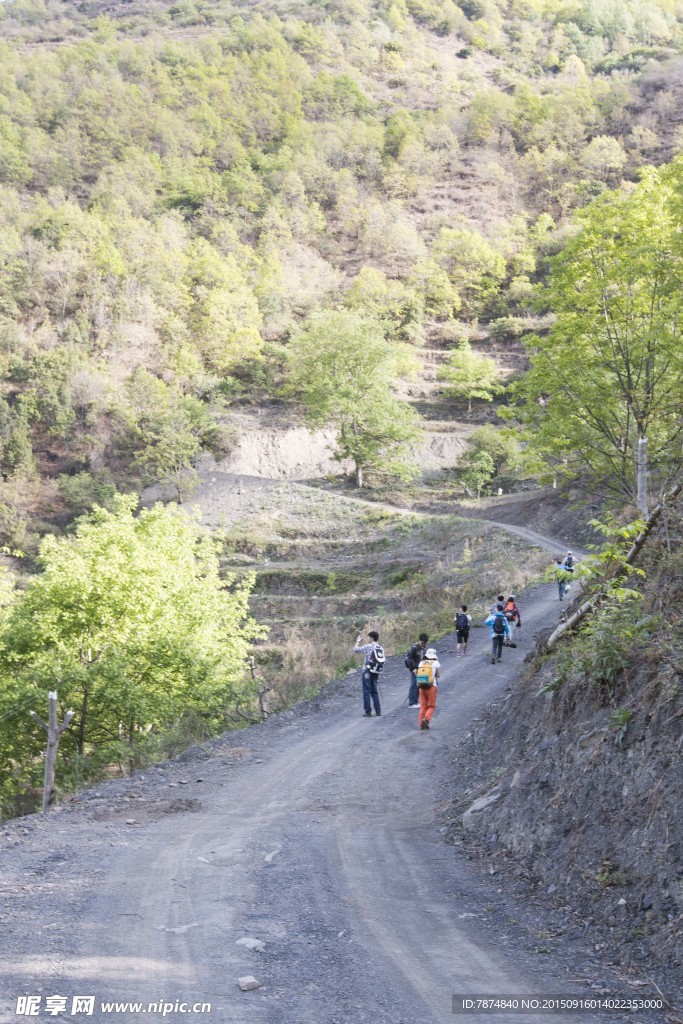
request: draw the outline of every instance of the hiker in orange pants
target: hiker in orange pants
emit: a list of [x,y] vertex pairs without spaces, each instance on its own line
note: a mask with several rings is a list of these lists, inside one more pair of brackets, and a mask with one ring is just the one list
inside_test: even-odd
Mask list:
[[437,694],[438,682],[440,678],[440,664],[435,650],[431,648],[426,651],[424,659],[417,669],[416,676],[420,702],[420,708],[418,718],[418,728],[425,730],[430,729],[430,723],[435,711]]

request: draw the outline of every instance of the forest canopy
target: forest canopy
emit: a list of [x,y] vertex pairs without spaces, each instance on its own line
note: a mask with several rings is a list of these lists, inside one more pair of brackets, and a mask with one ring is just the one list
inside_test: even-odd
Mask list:
[[589,490],[613,499],[615,495],[637,502],[646,516],[648,504],[637,475],[645,443],[648,463],[641,469],[658,491],[680,473],[683,430],[683,341],[681,337],[683,256],[681,240],[681,197],[683,193],[683,161],[679,158],[669,167],[644,173],[641,183],[629,193],[609,192],[586,208],[578,217],[579,232],[553,261],[543,298],[556,320],[546,337],[530,336],[526,339],[532,365],[518,389],[525,398],[524,410],[531,448],[558,473],[584,482]]
[[172,5],[77,6],[50,0],[18,0],[0,5],[0,264],[0,363],[4,384],[0,405],[0,533],[12,543],[34,548],[47,519],[64,521],[114,494],[159,478],[176,486],[201,451],[225,452],[235,440],[229,425],[230,404],[279,396],[284,366],[281,349],[319,309],[351,308],[381,320],[388,338],[420,346],[445,324],[501,324],[533,314],[533,290],[551,252],[562,244],[568,218],[601,191],[635,176],[640,165],[668,158],[683,141],[679,127],[681,11],[676,1],[499,4],[492,0],[456,4],[449,0],[345,0],[319,7],[303,4],[280,17],[265,2],[248,11],[223,3],[188,0]]

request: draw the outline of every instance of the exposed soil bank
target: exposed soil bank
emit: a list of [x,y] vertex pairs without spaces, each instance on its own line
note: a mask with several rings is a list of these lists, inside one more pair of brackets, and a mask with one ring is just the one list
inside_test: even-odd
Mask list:
[[567,680],[552,697],[538,692],[555,681],[561,667],[554,657],[516,681],[505,699],[492,704],[465,744],[451,758],[452,802],[446,814],[449,839],[480,859],[484,872],[494,872],[517,899],[541,906],[548,922],[546,946],[550,952],[559,943],[590,936],[597,960],[619,971],[631,984],[657,987],[683,1010],[683,826],[680,813],[683,790],[681,666],[661,642],[647,649],[611,690],[587,675]]
[[[233,414],[232,420],[239,432],[237,444],[231,453],[214,466],[223,473],[283,480],[302,480],[324,477],[330,474],[336,475],[345,470],[350,471],[351,467],[334,459],[332,453],[336,437],[334,430],[312,430],[300,423],[280,420],[267,410],[253,413],[242,412]],[[448,421],[425,423],[425,439],[416,454],[417,462],[424,472],[430,473],[454,466],[465,446],[466,438],[473,429],[472,425]],[[202,468],[207,472],[211,472],[211,460],[205,457]]]

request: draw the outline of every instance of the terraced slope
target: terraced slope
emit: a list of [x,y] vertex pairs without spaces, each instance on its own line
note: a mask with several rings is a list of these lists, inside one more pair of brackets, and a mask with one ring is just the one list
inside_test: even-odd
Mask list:
[[477,619],[482,619],[492,596],[502,589],[514,591],[540,572],[549,559],[546,553],[530,550],[526,539],[511,536],[490,523],[445,512],[434,514],[370,503],[360,498],[289,481],[275,481],[215,472],[208,477],[193,499],[206,523],[217,529],[223,545],[222,565],[226,574],[254,572],[256,579],[251,611],[269,627],[269,639],[258,651],[257,670],[275,690],[270,696],[271,707],[290,702],[355,664],[351,651],[357,634],[376,627],[389,651],[401,652],[423,628],[433,636],[449,632],[457,605],[468,603]]

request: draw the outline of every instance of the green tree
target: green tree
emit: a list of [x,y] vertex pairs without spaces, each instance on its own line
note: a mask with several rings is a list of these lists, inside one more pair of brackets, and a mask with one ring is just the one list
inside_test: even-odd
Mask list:
[[509,430],[497,428],[491,424],[486,424],[475,429],[468,439],[468,452],[475,457],[482,453],[489,456],[493,464],[494,475],[500,475],[505,469],[514,470],[520,463],[520,446]]
[[664,477],[675,463],[683,426],[680,413],[683,402],[683,346],[681,340],[683,254],[680,243],[678,203],[683,175],[683,162],[677,162],[671,170],[650,170],[632,193],[612,192],[601,197],[578,215],[579,232],[553,261],[544,301],[556,314],[556,322],[546,337],[529,337],[527,344],[533,366],[520,386],[530,443],[543,460],[570,477],[582,478],[605,493],[637,498],[639,510],[647,511],[647,470]]
[[611,136],[598,136],[590,142],[581,155],[581,162],[589,177],[608,183],[615,181],[627,162],[627,154],[619,141]]
[[409,274],[408,282],[424,296],[426,307],[433,316],[441,320],[449,320],[461,307],[461,300],[447,273],[435,260],[427,259],[418,262]]
[[299,396],[306,409],[308,420],[313,426],[332,425],[337,432],[336,459],[353,462],[357,487],[363,487],[366,470],[377,476],[411,477],[416,471],[409,454],[420,439],[419,418],[409,404],[394,395],[400,377],[414,371],[417,365],[409,347],[386,340],[384,325],[379,321],[355,311],[322,310],[311,317],[305,330],[296,337],[290,347],[288,391]]
[[491,301],[498,293],[505,277],[506,269],[505,259],[478,230],[464,227],[442,228],[437,239],[435,249],[436,257],[449,274],[451,280],[469,313],[473,315],[483,312]]
[[40,571],[5,611],[0,607],[0,762],[15,777],[17,786],[30,778],[44,740],[39,731],[24,734],[25,749],[21,757],[1,721],[3,712],[32,699],[42,701],[46,690],[56,688],[62,710],[72,706],[77,712],[72,728],[62,741],[61,752],[72,763],[75,755],[93,758],[101,764],[120,759],[122,746],[131,757],[145,742],[150,729],[159,730],[191,711],[213,729],[224,726],[236,701],[249,692],[244,670],[249,644],[260,632],[248,615],[248,601],[253,579],[220,578],[216,544],[178,507],[158,505],[135,516],[136,497],[119,496],[112,511],[97,509],[79,522],[74,536],[45,538],[40,546]]
[[60,474],[58,486],[60,496],[74,514],[79,516],[91,510],[94,505],[110,507],[117,493],[115,485],[109,480],[102,476],[96,476],[84,470],[73,475]]
[[504,389],[500,382],[498,369],[493,359],[473,351],[468,341],[464,340],[450,353],[447,363],[439,369],[438,378],[446,383],[444,389],[446,394],[459,400],[468,400],[468,411],[471,411],[473,399],[490,401]]
[[4,399],[0,397],[0,466],[6,475],[30,472],[34,467],[29,416],[27,403],[22,396],[12,408]]
[[132,420],[131,425],[135,447],[135,462],[142,470],[146,481],[160,481],[173,487],[179,502],[199,484],[200,478],[194,468],[195,460],[203,450],[217,455],[224,453],[230,442],[230,432],[215,419],[221,408],[215,408],[191,395],[185,394],[176,386],[170,386],[142,369],[129,380],[127,390],[131,402]]
[[463,484],[467,490],[471,490],[476,492],[477,499],[481,496],[481,492],[495,474],[495,467],[493,458],[488,451],[480,450],[461,458],[461,466],[463,470],[461,477]]
[[140,441],[143,447],[136,457],[136,461],[148,481],[158,481],[172,485],[179,503],[200,485],[200,477],[194,467],[194,463],[202,449],[201,441],[184,409],[180,408],[162,415],[157,415],[148,426],[140,431]]
[[421,294],[399,281],[388,279],[383,272],[371,267],[362,267],[347,293],[345,299],[345,305],[387,322],[398,339],[415,342],[421,340],[424,309],[424,300]]
[[496,88],[490,88],[476,93],[468,109],[467,122],[467,136],[469,142],[482,144],[498,142],[505,131],[509,131],[515,114],[515,103],[509,95]]
[[261,317],[256,298],[248,285],[235,257],[231,254],[223,258],[202,239],[194,245],[191,273],[191,289],[195,302],[192,314],[192,325],[196,335],[197,343],[208,364],[220,372],[228,371],[241,360],[258,354],[261,346]]
[[415,125],[411,116],[407,110],[401,110],[389,118],[385,130],[384,154],[396,160],[400,156],[404,147],[415,135]]

